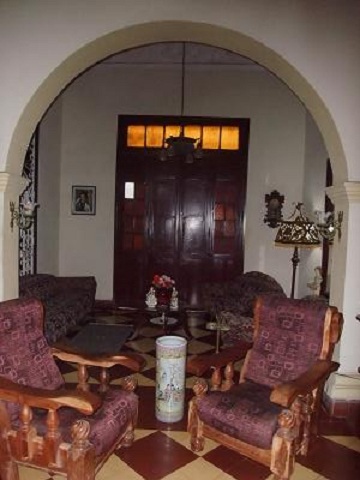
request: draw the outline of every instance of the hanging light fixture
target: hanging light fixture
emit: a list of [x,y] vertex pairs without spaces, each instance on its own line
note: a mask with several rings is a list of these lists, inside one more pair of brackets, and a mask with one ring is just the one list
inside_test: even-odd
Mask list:
[[[200,138],[194,138],[185,136],[183,123],[181,124],[179,136],[170,136],[165,139],[163,148],[161,150],[159,157],[161,161],[171,160],[172,158],[180,156],[185,158],[185,163],[193,163],[195,158],[196,159],[202,158],[203,152]],[[185,90],[185,72],[186,50],[186,44],[184,41],[182,44],[181,79],[181,118],[184,114]]]

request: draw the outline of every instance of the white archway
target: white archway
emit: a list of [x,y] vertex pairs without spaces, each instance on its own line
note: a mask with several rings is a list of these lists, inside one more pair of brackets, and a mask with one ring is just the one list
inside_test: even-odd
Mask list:
[[[341,139],[341,133],[325,102],[314,86],[296,63],[296,57],[293,62],[281,55],[275,48],[271,48],[254,37],[244,34],[238,30],[233,30],[213,24],[187,21],[163,21],[143,23],[124,28],[99,36],[85,44],[75,42],[72,48],[64,56],[65,60],[59,63],[57,67],[39,81],[22,112],[15,121],[5,154],[6,173],[0,180],[0,188],[5,194],[0,200],[0,224],[3,228],[2,239],[3,244],[0,250],[0,263],[3,267],[0,279],[0,292],[4,298],[11,298],[17,294],[17,244],[15,234],[11,237],[8,232],[9,214],[5,207],[10,199],[15,199],[23,187],[20,176],[26,148],[36,126],[52,103],[68,84],[84,71],[105,57],[124,50],[155,42],[182,41],[198,42],[229,50],[252,59],[265,67],[272,72],[292,90],[312,115],[323,137],[325,145],[332,160],[335,182],[341,190],[339,194],[346,204],[348,193],[359,197],[358,186],[351,192],[351,186],[344,192],[341,185],[348,180],[348,165]],[[347,262],[347,235],[345,230],[343,237],[342,247],[335,265],[338,286],[335,303],[341,307],[344,300],[344,281]],[[353,271],[350,284],[355,283],[357,277]],[[354,310],[353,302],[347,301]]]
[[20,174],[26,146],[37,124],[52,103],[66,86],[85,70],[106,57],[120,51],[150,43],[172,41],[188,41],[204,43],[214,46],[230,50],[241,55],[246,56],[265,67],[285,83],[300,99],[312,115],[323,137],[325,145],[332,160],[335,182],[346,180],[348,176],[345,156],[340,137],[333,119],[322,99],[303,75],[290,63],[283,58],[274,50],[256,40],[237,31],[227,29],[214,25],[186,22],[150,22],[148,23],[125,28],[100,37],[75,51],[48,76],[42,83],[29,101],[20,118],[13,133],[6,161],[6,171]]

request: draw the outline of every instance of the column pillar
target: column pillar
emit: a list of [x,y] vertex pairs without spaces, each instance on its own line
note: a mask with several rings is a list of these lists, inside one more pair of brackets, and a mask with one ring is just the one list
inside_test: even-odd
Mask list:
[[21,176],[4,172],[0,172],[0,301],[18,297],[18,253],[19,234],[18,227],[14,226],[13,231],[11,231],[10,224],[10,202],[13,201],[18,205],[19,197],[27,185],[27,180]]
[[360,364],[359,348],[360,344],[360,322],[356,320],[356,315],[360,313],[360,182],[346,182],[342,185],[337,185],[327,188],[326,191],[335,206],[335,212],[343,211],[342,233],[340,241],[336,236],[332,249],[332,257],[330,287],[330,304],[337,306],[344,316],[344,326],[340,342],[336,349],[334,357],[340,364],[339,371],[331,376],[326,386],[325,391],[331,412],[335,415],[342,416],[347,416],[355,411],[360,415],[360,375],[358,371]]

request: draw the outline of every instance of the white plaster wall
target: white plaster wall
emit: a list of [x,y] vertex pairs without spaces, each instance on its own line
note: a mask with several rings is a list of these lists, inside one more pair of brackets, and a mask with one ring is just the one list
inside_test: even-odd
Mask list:
[[[125,66],[103,65],[89,71],[74,83],[62,96],[62,120],[59,270],[62,275],[78,275],[95,274],[98,284],[97,297],[101,299],[111,299],[113,290],[113,258],[116,139],[117,114],[179,114],[180,108],[179,101],[180,83],[179,66]],[[275,231],[263,223],[265,209],[264,200],[265,194],[276,188],[285,195],[287,210],[291,209],[291,202],[302,200],[305,143],[305,109],[288,88],[271,74],[262,71],[244,70],[238,67],[199,66],[193,67],[187,66],[185,115],[217,116],[222,117],[249,117],[251,121],[247,199],[246,206],[245,270],[259,270],[272,274],[288,291],[291,278],[290,250],[273,247]],[[97,189],[97,207],[95,216],[71,216],[71,185],[95,185]]]
[[[188,38],[212,41],[245,54],[249,51],[254,59],[279,69],[278,73],[286,76],[289,83],[306,102],[310,94],[290,67],[280,62],[281,57],[297,67],[325,102],[326,107],[319,102],[311,105],[312,113],[320,120],[324,114],[324,109],[328,108],[341,134],[350,169],[350,178],[356,178],[358,152],[360,148],[357,127],[360,123],[360,96],[358,92],[358,79],[360,75],[360,59],[358,53],[360,38],[360,3],[356,0],[346,0],[341,2],[320,0],[297,0],[293,2],[274,0],[270,8],[268,0],[228,0],[226,8],[217,0],[179,1],[175,0],[154,0],[149,8],[148,0],[120,0],[116,2],[112,0],[65,0],[61,3],[36,0],[25,2],[18,0],[3,0],[0,5],[1,64],[8,66],[1,71],[0,103],[6,114],[0,118],[0,165],[5,164],[13,132],[26,104],[41,83],[62,62],[79,48],[101,36],[128,27],[149,22],[188,21],[194,23],[194,30],[188,25],[166,28],[152,28],[153,34],[158,40],[182,38],[187,30]],[[79,66],[88,67],[89,62],[98,60],[101,51],[111,53],[117,44],[116,35],[108,44],[101,42],[95,46],[93,51],[68,62],[58,79],[53,76],[38,98],[30,117],[38,114],[38,119],[49,103],[49,97],[58,93],[59,84],[69,81]],[[272,52],[261,48],[250,48],[247,37],[256,39],[262,45],[278,52],[280,56],[275,67]],[[11,154],[14,168],[21,168],[21,162],[16,156],[25,150],[26,145],[14,145]],[[328,137],[328,149],[332,158],[343,155],[332,138]],[[130,31],[128,37],[119,35],[118,47],[136,45]],[[214,33],[206,25],[217,25],[225,30],[214,39]],[[243,41],[237,42],[231,31],[243,33]],[[344,173],[336,169],[336,173],[345,178]],[[23,127],[25,134],[31,122]],[[143,32],[147,36],[148,32],[144,27]]]
[[[176,40],[190,40],[216,44],[249,56],[272,69],[283,78],[308,106],[322,132],[329,155],[334,162],[336,200],[344,211],[349,210],[349,214],[345,215],[342,243],[334,246],[334,273],[331,296],[344,312],[346,318],[344,338],[353,340],[346,355],[341,360],[343,370],[355,371],[360,361],[353,346],[359,344],[360,336],[359,324],[354,319],[358,309],[357,292],[360,279],[360,256],[356,254],[360,223],[359,194],[360,165],[359,161],[360,137],[357,130],[360,123],[360,58],[359,54],[360,34],[360,2],[356,0],[332,1],[322,0],[295,0],[291,2],[260,0],[228,0],[225,5],[217,0],[182,0],[152,0],[150,9],[148,0],[93,0],[65,0],[61,2],[50,2],[46,0],[1,0],[0,5],[0,64],[7,67],[0,70],[0,101],[2,112],[0,119],[0,170],[5,171],[0,181],[0,294],[2,299],[15,295],[17,290],[17,274],[16,238],[8,235],[8,201],[15,199],[23,187],[19,177],[26,148],[37,123],[50,103],[65,84],[86,67],[110,53],[151,41]],[[342,340],[342,353],[347,349],[346,341]]]
[[40,206],[37,211],[37,271],[43,273],[51,273],[57,275],[59,272],[59,249],[60,197],[60,172],[62,141],[61,125],[62,119],[61,97],[52,107],[46,115],[40,125],[39,132],[38,157],[38,202]]
[[[313,214],[317,210],[324,210],[324,205],[325,197],[324,192],[326,184],[326,163],[328,156],[322,137],[318,129],[311,116],[307,113],[306,118],[305,153],[303,191],[302,200],[304,204],[306,214],[310,220],[315,221],[317,217]],[[322,265],[322,240],[320,237],[321,243],[320,248],[304,249],[300,249],[299,253],[300,257],[300,263],[298,269],[299,292],[301,292],[301,296],[312,295],[313,291],[307,287],[307,283],[312,281],[315,273],[314,268]]]

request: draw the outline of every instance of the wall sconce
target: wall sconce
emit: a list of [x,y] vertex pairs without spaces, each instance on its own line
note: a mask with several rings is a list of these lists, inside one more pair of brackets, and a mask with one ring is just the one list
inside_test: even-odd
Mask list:
[[268,194],[265,195],[266,213],[264,217],[264,223],[267,223],[270,228],[275,228],[279,226],[282,219],[282,209],[284,201],[284,196],[279,194],[279,192],[275,190]]
[[341,228],[343,217],[343,212],[341,211],[337,212],[337,219],[334,212],[329,212],[315,211],[316,219],[317,217],[316,227],[319,233],[322,237],[330,242],[332,242],[335,237],[337,231],[339,241],[341,238]]
[[10,202],[10,211],[11,215],[10,224],[11,231],[13,231],[14,224],[18,226],[19,228],[24,229],[29,229],[34,221],[35,215],[35,210],[38,204],[30,202],[27,202],[23,204],[19,204],[19,208],[16,209],[15,202]]

